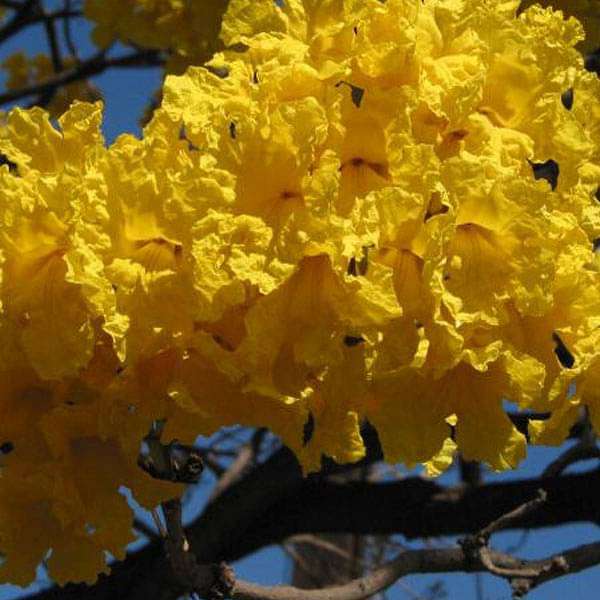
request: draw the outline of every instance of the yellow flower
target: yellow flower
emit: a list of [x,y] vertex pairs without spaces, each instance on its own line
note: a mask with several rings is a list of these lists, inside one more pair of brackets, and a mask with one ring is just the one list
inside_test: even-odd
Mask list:
[[440,452],[450,432],[447,420],[454,414],[456,419],[456,446],[468,460],[484,461],[496,470],[514,468],[525,456],[525,438],[514,427],[502,409],[502,398],[509,398],[519,401],[528,401],[528,387],[539,389],[543,372],[527,359],[519,359],[509,352],[503,354],[493,353],[483,365],[470,364],[469,355],[465,351],[465,359],[438,379],[430,373],[408,366],[374,379],[369,401],[366,406],[366,415],[378,430],[386,458],[390,462],[403,462],[411,467],[420,462],[425,463]]
[[50,126],[47,115],[37,109],[27,112],[17,109],[9,116],[6,137],[0,141],[1,150],[17,165],[18,173],[14,174],[5,169],[0,175],[3,181],[1,211],[3,226],[1,242],[3,260],[1,293],[4,316],[14,324],[23,349],[40,377],[52,378],[76,374],[90,359],[93,349],[95,320],[104,319],[107,330],[118,329],[119,323],[109,282],[102,275],[102,263],[95,252],[105,242],[97,226],[98,215],[103,211],[97,192],[101,179],[95,162],[104,152],[99,131],[100,106],[78,104],[61,118],[62,133]]
[[566,17],[573,17],[579,21],[583,26],[585,30],[585,39],[578,42],[577,46],[580,51],[585,54],[597,50],[600,46],[600,18],[595,0],[521,0],[520,6],[520,10],[528,9],[532,4],[539,4],[544,7],[549,7],[557,11],[562,11]]

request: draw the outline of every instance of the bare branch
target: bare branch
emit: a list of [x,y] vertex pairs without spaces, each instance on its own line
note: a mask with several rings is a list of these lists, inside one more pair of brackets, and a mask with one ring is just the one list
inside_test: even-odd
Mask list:
[[474,558],[479,559],[489,572],[495,575],[507,578],[533,578],[539,576],[539,571],[534,569],[525,569],[521,567],[516,569],[500,567],[494,563],[488,544],[492,534],[498,531],[509,528],[515,524],[521,522],[528,515],[535,512],[547,499],[547,493],[540,489],[536,498],[526,502],[496,519],[477,533],[464,539],[459,542],[467,554]]
[[489,573],[508,579],[517,578],[529,578],[536,577],[540,572],[536,569],[528,569],[520,566],[516,568],[508,568],[500,567],[494,563],[491,550],[485,545],[478,548],[478,556],[484,566]]
[[[56,31],[55,22],[54,20],[50,18],[42,11],[42,13],[45,17],[44,24],[49,47],[53,70],[57,76],[63,69],[63,62]],[[44,107],[48,105],[59,89],[58,87],[51,87],[41,95],[36,104]]]
[[[405,575],[419,573],[478,572],[489,570],[482,561],[474,561],[460,548],[415,550],[403,552],[396,558],[370,574],[344,585],[317,590],[303,590],[288,586],[264,587],[240,581],[236,582],[232,596],[233,600],[363,600],[387,588]],[[539,575],[536,580],[527,582],[527,591],[548,581],[569,573],[575,573],[600,563],[600,543],[579,547],[547,558],[540,561],[522,561],[509,555],[497,552],[489,551],[489,555],[494,564],[503,569],[516,569],[536,571]],[[562,568],[548,566],[563,564]],[[514,590],[516,594],[521,592]]]
[[[521,522],[512,524],[512,528],[535,528],[571,522],[600,520],[600,506],[596,499],[600,493],[600,470],[541,480],[536,478],[499,483],[491,483],[475,487],[445,488],[436,482],[415,478],[383,483],[360,482],[340,483],[312,476],[303,481],[299,472],[295,474],[293,465],[270,472],[269,463],[251,477],[232,488],[218,502],[208,507],[197,523],[203,532],[197,543],[210,553],[230,558],[243,556],[264,545],[275,543],[297,533],[338,533],[381,534],[400,533],[409,538],[441,536],[475,532],[533,497],[542,484],[550,498],[540,510],[525,516]],[[232,540],[222,537],[222,530],[237,527],[245,534]]]
[[[304,544],[313,546],[324,550],[333,554],[335,554],[349,562],[355,559],[351,554],[337,545],[328,541],[322,537],[308,534],[301,534],[290,537],[286,541],[287,544]],[[363,564],[367,563],[360,558],[357,559]]]
[[586,460],[600,458],[600,449],[595,444],[591,445],[583,441],[569,448],[554,461],[548,465],[542,473],[542,477],[555,477],[560,475],[566,468],[575,463]]
[[[68,16],[64,16],[62,19],[62,31],[66,46],[72,58],[79,62],[79,58],[78,54],[77,49],[73,41],[71,31],[71,18]],[[71,0],[64,0],[64,13],[71,13]]]
[[593,543],[591,544],[583,545],[567,551],[558,554],[538,562],[539,575],[535,578],[525,579],[516,579],[512,581],[513,594],[517,597],[522,597],[534,588],[546,582],[557,578],[566,574],[573,574],[594,566],[600,564],[600,543]]
[[56,32],[55,23],[53,19],[46,16],[44,23],[45,28],[52,61],[53,69],[56,74],[63,70],[63,63]]
[[480,531],[477,536],[487,541],[494,532],[510,528],[514,525],[520,523],[523,519],[537,510],[540,506],[546,502],[547,498],[546,490],[540,489],[537,497],[525,503],[513,510],[503,515],[491,523]]
[[491,551],[487,546],[487,541],[492,533],[504,528],[536,510],[546,499],[546,493],[540,490],[538,497],[499,518],[478,533],[470,542],[480,545],[479,552],[474,556],[468,544],[463,543],[461,548],[435,549],[404,551],[396,558],[369,574],[343,585],[314,590],[305,590],[289,586],[264,587],[241,581],[235,581],[232,571],[224,564],[199,564],[191,550],[183,527],[181,503],[179,499],[174,499],[163,504],[168,535],[164,542],[173,572],[183,590],[214,600],[230,597],[234,600],[364,600],[389,587],[404,575],[418,573],[485,570],[509,580],[515,596],[521,596],[535,586],[570,572],[575,572],[591,566],[600,560],[600,543],[579,548],[549,557],[541,561],[522,561],[511,556]]
[[17,9],[14,14],[0,30],[0,43],[14,35],[29,24],[34,16],[37,0],[26,0],[17,7],[11,7]]
[[112,58],[107,57],[105,52],[101,52],[70,69],[66,70],[43,82],[34,84],[0,94],[0,105],[16,101],[29,96],[44,94],[56,88],[97,75],[110,68],[117,67],[151,67],[160,66],[165,62],[159,52],[154,50],[141,51]]
[[164,525],[161,520],[159,515],[156,509],[152,509],[151,512],[152,518],[154,522],[160,537],[164,539],[167,537],[167,531]]
[[46,13],[38,6],[38,0],[27,0],[20,5],[20,8],[16,9],[14,14],[0,29],[0,44],[29,26],[39,23],[60,19],[83,16],[80,11],[72,10],[59,10]]

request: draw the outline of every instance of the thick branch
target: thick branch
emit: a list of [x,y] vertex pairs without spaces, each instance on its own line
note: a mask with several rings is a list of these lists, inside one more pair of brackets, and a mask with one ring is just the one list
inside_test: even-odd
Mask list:
[[[548,499],[536,512],[523,517],[515,528],[536,528],[573,522],[600,521],[600,505],[597,500],[600,489],[600,470],[588,473],[543,479],[532,479],[484,485],[476,488],[445,488],[432,481],[415,478],[389,483],[352,482],[338,483],[317,478],[310,478],[290,486],[282,493],[276,494],[273,482],[266,497],[252,497],[253,490],[248,490],[249,497],[233,496],[245,492],[245,486],[241,485],[222,497],[221,502],[207,508],[190,534],[191,543],[203,560],[214,555],[227,560],[243,556],[265,545],[277,543],[294,534],[307,532],[320,533],[352,532],[362,534],[381,534],[400,533],[410,538],[443,536],[477,532],[491,522],[534,497],[541,486],[548,493]],[[222,536],[226,529],[228,513],[238,533],[235,537]]]

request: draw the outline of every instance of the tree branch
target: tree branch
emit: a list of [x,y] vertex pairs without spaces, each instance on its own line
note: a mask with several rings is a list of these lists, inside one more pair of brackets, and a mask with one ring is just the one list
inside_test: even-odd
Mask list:
[[560,475],[567,468],[571,465],[581,461],[592,459],[600,459],[600,449],[594,443],[590,444],[583,440],[567,450],[545,468],[541,477],[551,477]]
[[536,578],[541,572],[536,569],[520,567],[508,569],[495,564],[488,544],[492,534],[503,529],[507,529],[520,522],[527,516],[535,512],[548,499],[545,491],[540,489],[536,498],[530,500],[513,510],[501,516],[475,534],[464,539],[459,542],[467,554],[483,563],[487,570],[494,575],[510,579],[518,577],[524,579]]
[[44,21],[44,25],[46,32],[54,73],[59,73],[63,68],[63,63],[56,32],[55,23],[53,19],[47,16]]
[[0,30],[0,43],[4,42],[4,41],[17,33],[28,24],[32,17],[38,0],[27,0],[21,4],[14,14]]
[[0,29],[0,44],[15,35],[28,26],[47,21],[70,17],[77,17],[81,16],[81,12],[72,10],[59,10],[48,13],[44,12],[38,5],[38,0],[27,0],[17,7],[10,6],[10,8],[15,8],[15,12],[12,16]]
[[152,67],[164,64],[160,52],[153,50],[146,50],[112,58],[106,57],[105,52],[101,52],[87,60],[44,81],[0,94],[0,105],[19,100],[32,95],[43,95],[57,88],[101,73],[107,69],[115,67]]
[[[257,486],[264,488],[265,494],[242,483],[223,495],[218,503],[207,508],[190,533],[191,546],[199,545],[195,552],[229,559],[243,556],[265,545],[277,543],[296,533],[352,532],[362,534],[381,534],[400,533],[410,538],[455,535],[476,532],[487,524],[531,499],[542,486],[548,493],[548,501],[534,513],[524,516],[519,523],[513,523],[511,527],[536,528],[575,522],[600,520],[600,504],[596,501],[600,491],[600,470],[586,473],[545,479],[538,478],[499,483],[492,483],[472,488],[445,488],[433,481],[412,478],[390,483],[353,482],[338,483],[315,477],[290,483],[290,472],[285,473],[288,483],[285,490],[277,490],[277,481],[262,480]],[[231,524],[239,531],[239,536],[231,538],[222,534]],[[196,526],[202,537],[196,536]]]
[[[71,31],[71,18],[65,15],[62,19],[62,29],[64,41],[67,48],[72,58],[78,62],[79,62],[79,57],[77,49],[72,38]],[[64,0],[64,12],[66,13],[71,12],[71,0]]]
[[[502,515],[531,499],[542,486],[549,498],[539,509],[510,526],[530,529],[581,521],[600,522],[600,471],[543,479],[538,478],[482,485],[476,488],[446,488],[432,481],[412,478],[390,483],[357,482],[350,484],[336,484],[319,475],[303,479],[298,465],[290,451],[283,448],[225,491],[185,532],[198,562],[206,563],[235,560],[269,544],[277,543],[293,534],[312,532],[401,533],[412,538],[475,533]],[[155,596],[158,589],[170,590],[173,584],[168,576],[169,566],[163,555],[162,544],[154,543],[112,566],[110,576],[101,576],[94,586],[70,585],[63,589],[54,588],[31,596],[35,600],[143,600]],[[500,567],[522,566],[522,564],[498,562],[494,553],[494,564]]]
[[532,514],[540,508],[546,501],[548,496],[544,489],[539,489],[536,497],[528,501],[509,512],[501,516],[478,532],[477,537],[481,538],[486,544],[493,533],[511,528],[520,523],[528,516]]
[[[447,549],[432,549],[405,551],[396,558],[368,575],[344,585],[317,590],[303,590],[288,586],[264,587],[240,581],[236,582],[232,598],[236,600],[363,600],[387,588],[405,575],[420,573],[477,572],[487,571],[486,565],[481,561],[474,561],[460,547]],[[530,561],[523,561],[506,554],[489,551],[494,563],[505,569],[527,568],[544,573],[534,584],[538,585],[566,574],[572,574],[596,565],[600,563],[600,543],[583,546],[554,555],[542,560]],[[567,569],[560,571],[544,570],[545,566],[559,562],[564,563]],[[514,591],[519,595],[519,590]]]
[[[540,561],[522,561],[511,556],[493,551],[487,546],[492,533],[518,525],[529,516],[536,513],[545,504],[548,494],[540,489],[535,498],[500,516],[483,528],[475,535],[463,540],[458,549],[404,551],[396,559],[377,569],[372,573],[343,585],[313,590],[305,590],[289,586],[265,587],[235,580],[233,573],[224,562],[220,564],[200,562],[191,548],[182,524],[180,499],[175,499],[163,504],[168,535],[165,541],[165,549],[176,584],[181,590],[197,593],[211,600],[219,600],[226,597],[242,600],[363,600],[387,588],[404,575],[414,573],[449,571],[453,567],[460,571],[477,571],[484,570],[509,580],[516,598],[526,594],[531,588],[551,579],[586,568],[600,561],[600,543],[555,555]],[[443,565],[439,564],[440,552],[445,553]]]

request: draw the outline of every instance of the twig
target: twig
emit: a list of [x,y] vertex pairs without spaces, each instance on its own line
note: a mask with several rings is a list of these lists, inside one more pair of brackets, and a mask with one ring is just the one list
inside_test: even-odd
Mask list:
[[165,539],[167,536],[167,531],[164,526],[156,509],[153,508],[151,511],[151,514],[157,530],[161,538]]
[[539,574],[538,570],[534,568],[528,569],[520,566],[516,568],[508,568],[500,567],[494,564],[490,549],[487,545],[479,547],[479,557],[486,570],[495,575],[506,578],[513,578],[517,577],[522,578],[531,578],[535,577]]
[[26,21],[26,25],[29,25],[38,23],[48,19],[51,20],[58,20],[66,18],[74,18],[83,17],[83,13],[79,10],[69,9],[62,9],[48,12],[39,12],[35,14],[29,19]]
[[544,490],[540,489],[536,498],[525,503],[495,520],[476,534],[463,539],[460,543],[466,553],[472,557],[477,557],[490,573],[507,579],[512,583],[514,579],[520,582],[519,589],[523,588],[523,581],[536,581],[546,570],[564,572],[568,570],[565,563],[562,559],[554,559],[546,564],[527,567],[522,565],[507,568],[496,564],[492,557],[492,553],[488,545],[491,535],[498,531],[509,528],[520,522],[527,516],[536,511],[547,499],[547,494]]
[[418,562],[424,557],[418,553],[432,551],[416,551],[403,554],[368,575],[354,580],[344,585],[325,588],[321,590],[305,590],[289,586],[264,587],[241,581],[236,582],[232,596],[236,600],[363,600],[387,588],[397,581],[400,577],[410,572],[408,566],[418,568]]
[[[298,535],[292,536],[286,540],[286,544],[305,544],[314,546],[325,550],[333,554],[335,554],[350,562],[355,558],[348,552],[336,545],[318,536],[307,534],[300,534]],[[364,565],[367,564],[365,560],[358,558],[359,562]]]
[[539,573],[535,578],[515,579],[510,583],[515,597],[521,597],[525,595],[534,588],[546,582],[557,578],[566,574],[572,574],[600,563],[600,543],[594,543],[580,546],[537,562]]
[[537,497],[525,503],[513,510],[503,515],[481,530],[476,536],[486,542],[493,533],[503,529],[508,529],[539,508],[547,499],[547,494],[543,489],[539,489]]

